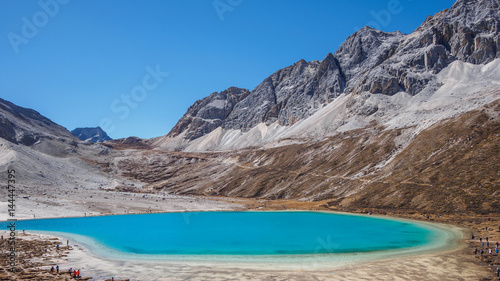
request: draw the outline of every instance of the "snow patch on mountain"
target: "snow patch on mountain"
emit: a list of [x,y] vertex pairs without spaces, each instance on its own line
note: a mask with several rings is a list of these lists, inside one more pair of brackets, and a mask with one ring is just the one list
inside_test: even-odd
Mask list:
[[246,132],[239,130],[218,128],[210,133],[190,142],[183,141],[183,134],[157,142],[162,147],[169,149],[183,147],[183,151],[220,151],[238,149],[253,146],[267,147],[320,139],[347,131],[369,127],[374,121],[386,129],[413,128],[412,137],[439,121],[459,115],[489,103],[499,98],[500,76],[500,58],[492,62],[485,65],[476,65],[460,61],[454,62],[444,69],[418,94],[414,96],[404,92],[399,92],[393,95],[373,94],[369,92],[345,94],[340,96],[329,104],[321,108],[313,115],[290,126],[282,126],[277,122],[268,125],[263,122],[258,124]]

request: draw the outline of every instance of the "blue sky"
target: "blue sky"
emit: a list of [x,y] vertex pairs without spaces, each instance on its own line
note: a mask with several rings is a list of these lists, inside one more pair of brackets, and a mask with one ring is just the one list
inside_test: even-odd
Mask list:
[[189,106],[199,99],[232,86],[252,89],[274,72],[299,60],[321,60],[330,52],[334,52],[347,37],[363,26],[368,25],[386,31],[412,32],[430,15],[452,6],[453,0],[430,1],[426,0],[372,0],[340,1],[318,0],[314,1],[284,0],[107,0],[22,0],[16,1],[0,0],[0,97],[24,107],[32,108],[70,130],[79,127],[103,126],[112,138],[135,136],[146,138],[167,134]]

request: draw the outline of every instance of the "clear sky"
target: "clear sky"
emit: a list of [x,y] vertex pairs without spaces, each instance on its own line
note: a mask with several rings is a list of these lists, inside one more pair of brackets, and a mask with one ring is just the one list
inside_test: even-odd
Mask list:
[[149,138],[167,134],[192,103],[216,91],[221,91],[231,86],[252,89],[274,72],[299,60],[321,60],[330,52],[334,52],[347,37],[363,26],[368,25],[386,31],[412,32],[430,15],[452,6],[455,0],[354,0],[350,1],[316,0],[175,0],[0,0],[0,97],[21,106],[35,109],[55,122],[67,128],[102,126],[112,138],[135,136]]

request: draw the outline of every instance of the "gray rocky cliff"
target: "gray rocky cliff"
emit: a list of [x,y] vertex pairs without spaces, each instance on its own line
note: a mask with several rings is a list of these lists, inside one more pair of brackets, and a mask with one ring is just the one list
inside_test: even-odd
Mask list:
[[185,132],[184,138],[188,140],[193,140],[206,134],[212,131],[223,124],[232,111],[235,106],[249,95],[249,90],[233,87],[221,92],[215,92],[203,99],[196,101],[187,111],[170,132],[167,136],[174,137],[184,132]]
[[[458,0],[451,8],[430,16],[411,34],[403,34],[399,32],[384,32],[368,27],[364,27],[346,39],[336,52],[328,55],[321,61],[308,62],[301,60],[292,65],[277,71],[267,78],[250,92],[234,87],[220,93],[215,93],[206,98],[196,102],[179,121],[166,137],[174,137],[185,131],[185,140],[193,140],[209,133],[217,128],[247,131],[261,123],[271,124],[277,122],[283,126],[289,126],[316,113],[319,109],[343,94],[359,94],[366,92],[373,94],[393,95],[402,91],[414,96],[424,89],[437,73],[454,61],[459,60],[475,64],[484,64],[500,57],[500,41],[499,37],[500,25],[500,0]],[[360,115],[370,115],[377,111],[376,107],[360,111]],[[239,92],[231,99],[223,92]],[[220,106],[213,106],[217,100]]]
[[16,144],[21,144],[31,146],[41,139],[63,139],[67,141],[74,141],[79,140],[63,127],[53,122],[36,111],[31,109],[21,107],[0,98],[0,137]]

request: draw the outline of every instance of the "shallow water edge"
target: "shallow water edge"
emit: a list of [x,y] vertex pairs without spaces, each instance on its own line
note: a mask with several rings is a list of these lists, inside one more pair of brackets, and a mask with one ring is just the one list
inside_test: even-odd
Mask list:
[[[377,218],[407,222],[432,231],[439,234],[437,239],[428,244],[421,246],[404,249],[358,253],[328,254],[263,255],[255,256],[223,255],[202,255],[198,256],[188,255],[151,255],[123,253],[105,247],[90,238],[73,234],[37,231],[30,232],[60,237],[64,240],[68,239],[82,248],[84,253],[95,258],[113,262],[124,262],[147,266],[156,264],[182,265],[225,268],[239,268],[261,270],[269,269],[276,270],[295,270],[308,271],[327,270],[365,262],[403,257],[454,250],[460,246],[460,241],[464,236],[462,229],[455,226],[436,223],[431,223],[398,218],[383,216],[372,216]],[[368,216],[361,214],[353,214],[341,212],[321,211],[314,211],[325,213],[355,216]],[[135,234],[140,240],[140,231]]]

